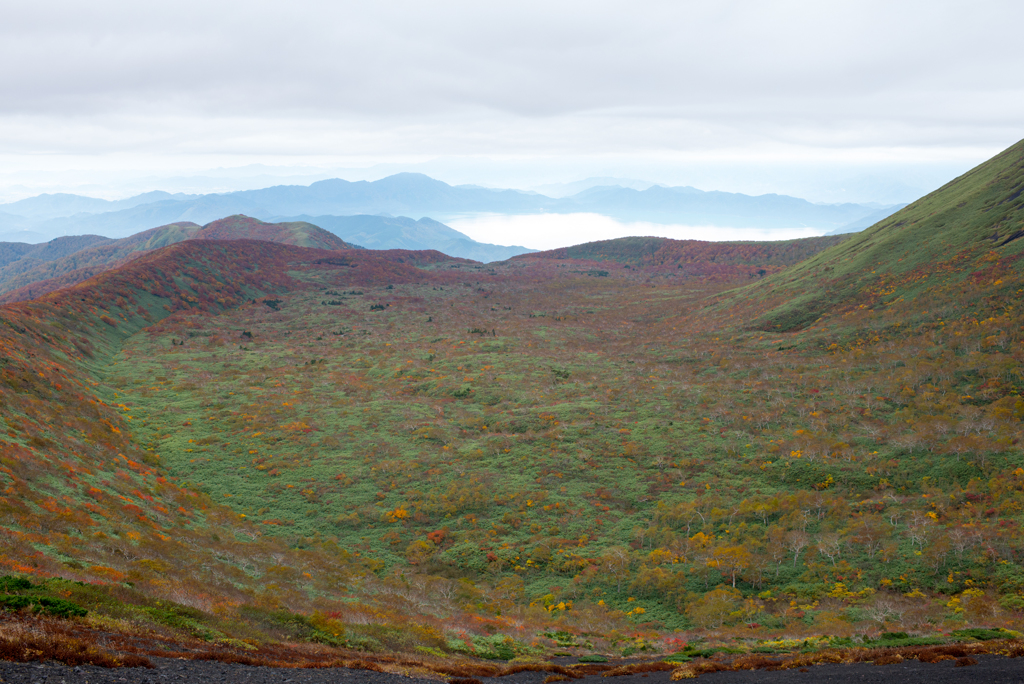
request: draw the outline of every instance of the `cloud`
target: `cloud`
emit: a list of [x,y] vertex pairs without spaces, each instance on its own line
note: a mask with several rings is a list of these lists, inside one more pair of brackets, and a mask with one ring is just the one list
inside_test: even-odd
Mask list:
[[1017,47],[1024,6],[1014,0],[977,3],[967,12],[961,3],[939,1],[828,3],[801,0],[692,2],[677,0],[484,3],[456,1],[329,2],[320,0],[147,3],[97,0],[89,3],[44,1],[8,6],[0,29],[0,157],[12,168],[67,154],[94,165],[100,157],[154,167],[170,157],[217,163],[275,162],[350,163],[454,157],[541,159],[606,157],[660,160],[681,164],[698,158],[880,160],[899,156],[982,159],[1024,136],[1024,52]]
[[680,240],[697,240],[710,241],[783,240],[817,236],[824,232],[819,229],[796,227],[789,229],[766,229],[657,224],[645,222],[621,222],[606,216],[588,213],[571,214],[550,214],[515,216],[495,215],[480,215],[447,221],[448,225],[478,241],[508,245],[516,245],[541,250],[555,249],[589,242],[631,236],[646,236],[663,237]]

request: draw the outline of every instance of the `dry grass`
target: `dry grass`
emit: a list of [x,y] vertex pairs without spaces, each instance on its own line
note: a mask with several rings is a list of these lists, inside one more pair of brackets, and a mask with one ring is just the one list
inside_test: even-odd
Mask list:
[[552,663],[542,662],[536,663],[521,663],[506,667],[496,676],[506,676],[516,674],[522,672],[548,672],[572,678],[579,677],[575,669],[566,667]]
[[590,676],[602,674],[614,668],[614,665],[605,663],[585,663],[571,666],[571,671],[574,677],[580,678]]
[[781,669],[781,659],[773,658],[760,654],[751,654],[738,657],[732,663],[734,670],[774,670]]
[[632,663],[610,669],[603,673],[603,676],[609,677],[629,675],[645,673],[669,671],[676,669],[676,664],[663,661],[656,661],[654,662],[648,662]]
[[663,661],[627,663],[623,665],[588,663],[566,666],[545,662],[502,664],[465,659],[366,654],[311,644],[264,644],[251,651],[235,645],[192,641],[178,641],[152,634],[127,633],[98,628],[87,621],[22,616],[12,619],[0,615],[0,659],[14,661],[57,661],[71,666],[87,664],[105,667],[153,667],[147,656],[216,661],[231,664],[285,668],[345,668],[403,675],[415,670],[417,676],[443,678],[454,684],[480,684],[481,678],[503,677],[522,672],[546,672],[545,684],[568,681],[596,675],[611,677],[671,671],[673,680],[692,678],[712,672],[754,670],[803,669],[818,664],[869,662],[878,665],[890,665],[913,659],[927,664],[953,659],[957,667],[974,666],[978,654],[996,654],[1008,657],[1024,657],[1024,643],[1010,640],[891,648],[824,649],[816,652],[774,656],[751,654],[698,660],[681,666]]
[[88,665],[111,668],[118,667],[154,667],[148,658],[135,654],[120,655],[113,653],[75,635],[74,624],[47,620],[36,620],[31,622],[9,622],[0,626],[0,659],[19,662],[40,661],[56,661],[69,666]]
[[503,669],[492,664],[469,661],[455,661],[441,662],[423,662],[425,666],[441,674],[447,675],[458,678],[468,678],[491,677],[499,676]]

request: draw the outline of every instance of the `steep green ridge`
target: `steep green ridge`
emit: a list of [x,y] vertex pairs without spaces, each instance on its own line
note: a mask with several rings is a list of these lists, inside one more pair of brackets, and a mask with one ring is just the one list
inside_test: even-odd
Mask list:
[[[861,233],[855,234],[846,241],[752,287],[737,292],[737,297],[749,297],[767,304],[769,309],[758,318],[755,325],[769,331],[799,330],[834,308],[888,301],[900,296],[912,296],[929,286],[927,281],[913,276],[942,271],[948,277],[964,279],[981,267],[978,258],[1016,262],[1015,270],[1022,268],[1017,259],[1024,248],[1024,144],[1024,140]],[[916,280],[915,284],[887,292],[887,283]]]

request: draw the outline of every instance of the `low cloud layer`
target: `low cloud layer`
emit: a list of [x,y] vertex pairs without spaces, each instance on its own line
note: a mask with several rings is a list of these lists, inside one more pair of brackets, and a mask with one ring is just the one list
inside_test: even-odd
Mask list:
[[448,225],[478,241],[515,240],[531,249],[548,250],[590,242],[632,236],[664,237],[679,240],[721,241],[782,240],[811,237],[823,234],[823,230],[801,227],[786,229],[767,229],[657,224],[646,222],[621,222],[606,216],[588,213],[511,216],[477,216],[450,221]]

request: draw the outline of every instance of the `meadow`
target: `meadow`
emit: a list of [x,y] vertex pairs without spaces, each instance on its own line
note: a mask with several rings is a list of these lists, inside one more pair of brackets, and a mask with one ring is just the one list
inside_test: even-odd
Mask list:
[[599,657],[678,652],[677,664],[718,653],[942,646],[964,640],[1016,638],[1024,605],[1021,310],[1021,145],[860,235],[773,243],[712,244],[629,237],[485,265],[432,252],[312,249],[252,240],[190,240],[154,251],[78,285],[2,308],[0,386],[5,430],[0,458],[0,564],[9,575],[1,599],[17,617],[45,613],[87,629],[182,640],[209,657],[289,644],[348,653],[417,654],[442,669],[453,658],[535,659],[556,653]]

